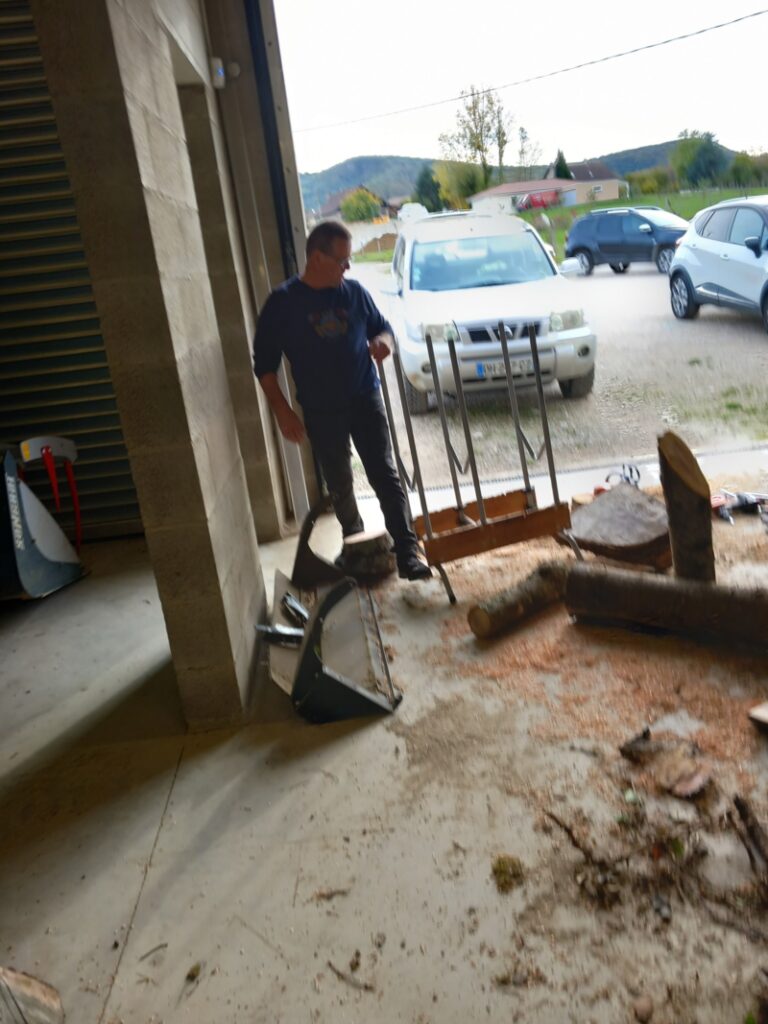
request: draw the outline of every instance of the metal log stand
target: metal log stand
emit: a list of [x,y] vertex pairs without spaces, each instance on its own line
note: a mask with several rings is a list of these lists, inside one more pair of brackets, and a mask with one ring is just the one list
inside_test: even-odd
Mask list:
[[[462,424],[467,453],[466,464],[463,468],[451,440],[434,344],[428,334],[425,340],[456,506],[429,513],[418,454],[406,400],[404,375],[397,350],[392,355],[413,469],[412,477],[408,475],[400,453],[390,399],[384,374],[381,379],[397,466],[404,489],[418,492],[421,514],[413,520],[414,529],[423,545],[427,560],[439,572],[451,604],[456,598],[444,568],[444,563],[541,536],[555,536],[570,528],[569,505],[560,501],[543,389],[535,324],[527,326],[536,387],[537,401],[553,498],[552,506],[540,509],[529,477],[527,454],[533,451],[521,425],[517,396],[510,364],[507,327],[500,321],[498,328],[505,370],[507,388],[525,488],[492,497],[483,497],[474,450],[460,367],[454,339],[449,337],[447,341],[455,395]],[[466,472],[469,467],[476,500],[466,503],[462,497],[457,472]]]

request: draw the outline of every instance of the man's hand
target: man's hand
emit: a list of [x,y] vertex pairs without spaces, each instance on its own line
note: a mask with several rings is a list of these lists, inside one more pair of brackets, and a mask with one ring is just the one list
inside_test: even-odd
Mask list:
[[377,364],[381,364],[391,353],[391,337],[387,334],[380,334],[369,341],[369,348],[371,356]]
[[287,403],[274,413],[280,430],[284,438],[289,441],[297,444],[302,442],[305,436],[305,430],[301,420],[291,407]]

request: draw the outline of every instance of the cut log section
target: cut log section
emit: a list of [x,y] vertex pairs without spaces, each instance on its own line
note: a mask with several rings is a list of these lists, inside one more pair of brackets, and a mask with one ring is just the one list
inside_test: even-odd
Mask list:
[[563,598],[569,566],[563,562],[544,562],[518,584],[502,592],[495,597],[472,607],[468,613],[468,622],[474,634],[480,638],[488,638],[526,617]]
[[768,650],[768,590],[739,588],[641,573],[594,564],[577,563],[572,565],[566,582],[565,601],[567,610],[578,619],[630,626],[660,629],[714,642],[741,642]]
[[661,479],[667,510],[673,563],[676,576],[685,579],[712,583],[715,579],[715,568],[712,538],[712,518],[710,489],[695,457],[685,443],[675,433],[667,432],[658,440],[658,449]]
[[0,1023],[5,1024],[63,1024],[65,1017],[60,998],[56,989],[32,976],[14,969],[0,967]]
[[661,501],[626,483],[620,483],[573,510],[571,534],[582,549],[618,561],[651,566],[657,569],[668,568],[672,563],[666,507]]
[[386,531],[368,531],[346,536],[343,543],[341,562],[341,569],[351,576],[365,579],[390,575],[396,569],[396,560],[393,552],[391,539]]
[[768,728],[768,702],[765,702],[751,709],[749,715],[750,719],[756,724]]

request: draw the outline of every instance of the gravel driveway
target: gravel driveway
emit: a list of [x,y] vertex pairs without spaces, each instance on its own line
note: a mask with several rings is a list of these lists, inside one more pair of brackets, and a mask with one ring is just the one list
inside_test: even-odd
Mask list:
[[[653,267],[638,265],[620,277],[605,266],[577,282],[583,293],[583,307],[598,336],[596,383],[592,395],[585,399],[564,400],[555,384],[547,388],[546,394],[556,465],[562,469],[612,461],[619,462],[655,452],[656,435],[671,427],[696,449],[732,448],[768,438],[768,338],[759,321],[728,310],[705,306],[696,320],[681,322],[674,319],[669,304],[668,280]],[[506,396],[473,396],[470,406],[471,424],[480,471],[486,478],[519,474],[519,465]],[[435,412],[413,419],[426,484],[445,484],[449,478],[438,418]],[[380,293],[380,286],[388,280],[388,267],[376,264],[353,267],[351,273],[369,289],[386,316],[392,299]],[[536,448],[542,443],[533,394],[521,397],[523,423]],[[451,432],[460,455],[464,451],[461,424],[456,408],[451,406]],[[407,448],[397,398],[400,443]],[[392,370],[387,368],[393,396],[397,394]],[[535,469],[545,470],[543,458]],[[368,487],[361,477],[361,491]]]

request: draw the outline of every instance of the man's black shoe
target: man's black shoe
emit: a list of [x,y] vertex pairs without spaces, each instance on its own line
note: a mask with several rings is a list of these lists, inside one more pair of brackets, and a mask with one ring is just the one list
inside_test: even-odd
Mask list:
[[411,581],[417,581],[431,578],[432,572],[430,568],[415,552],[398,561],[398,569],[399,577]]

